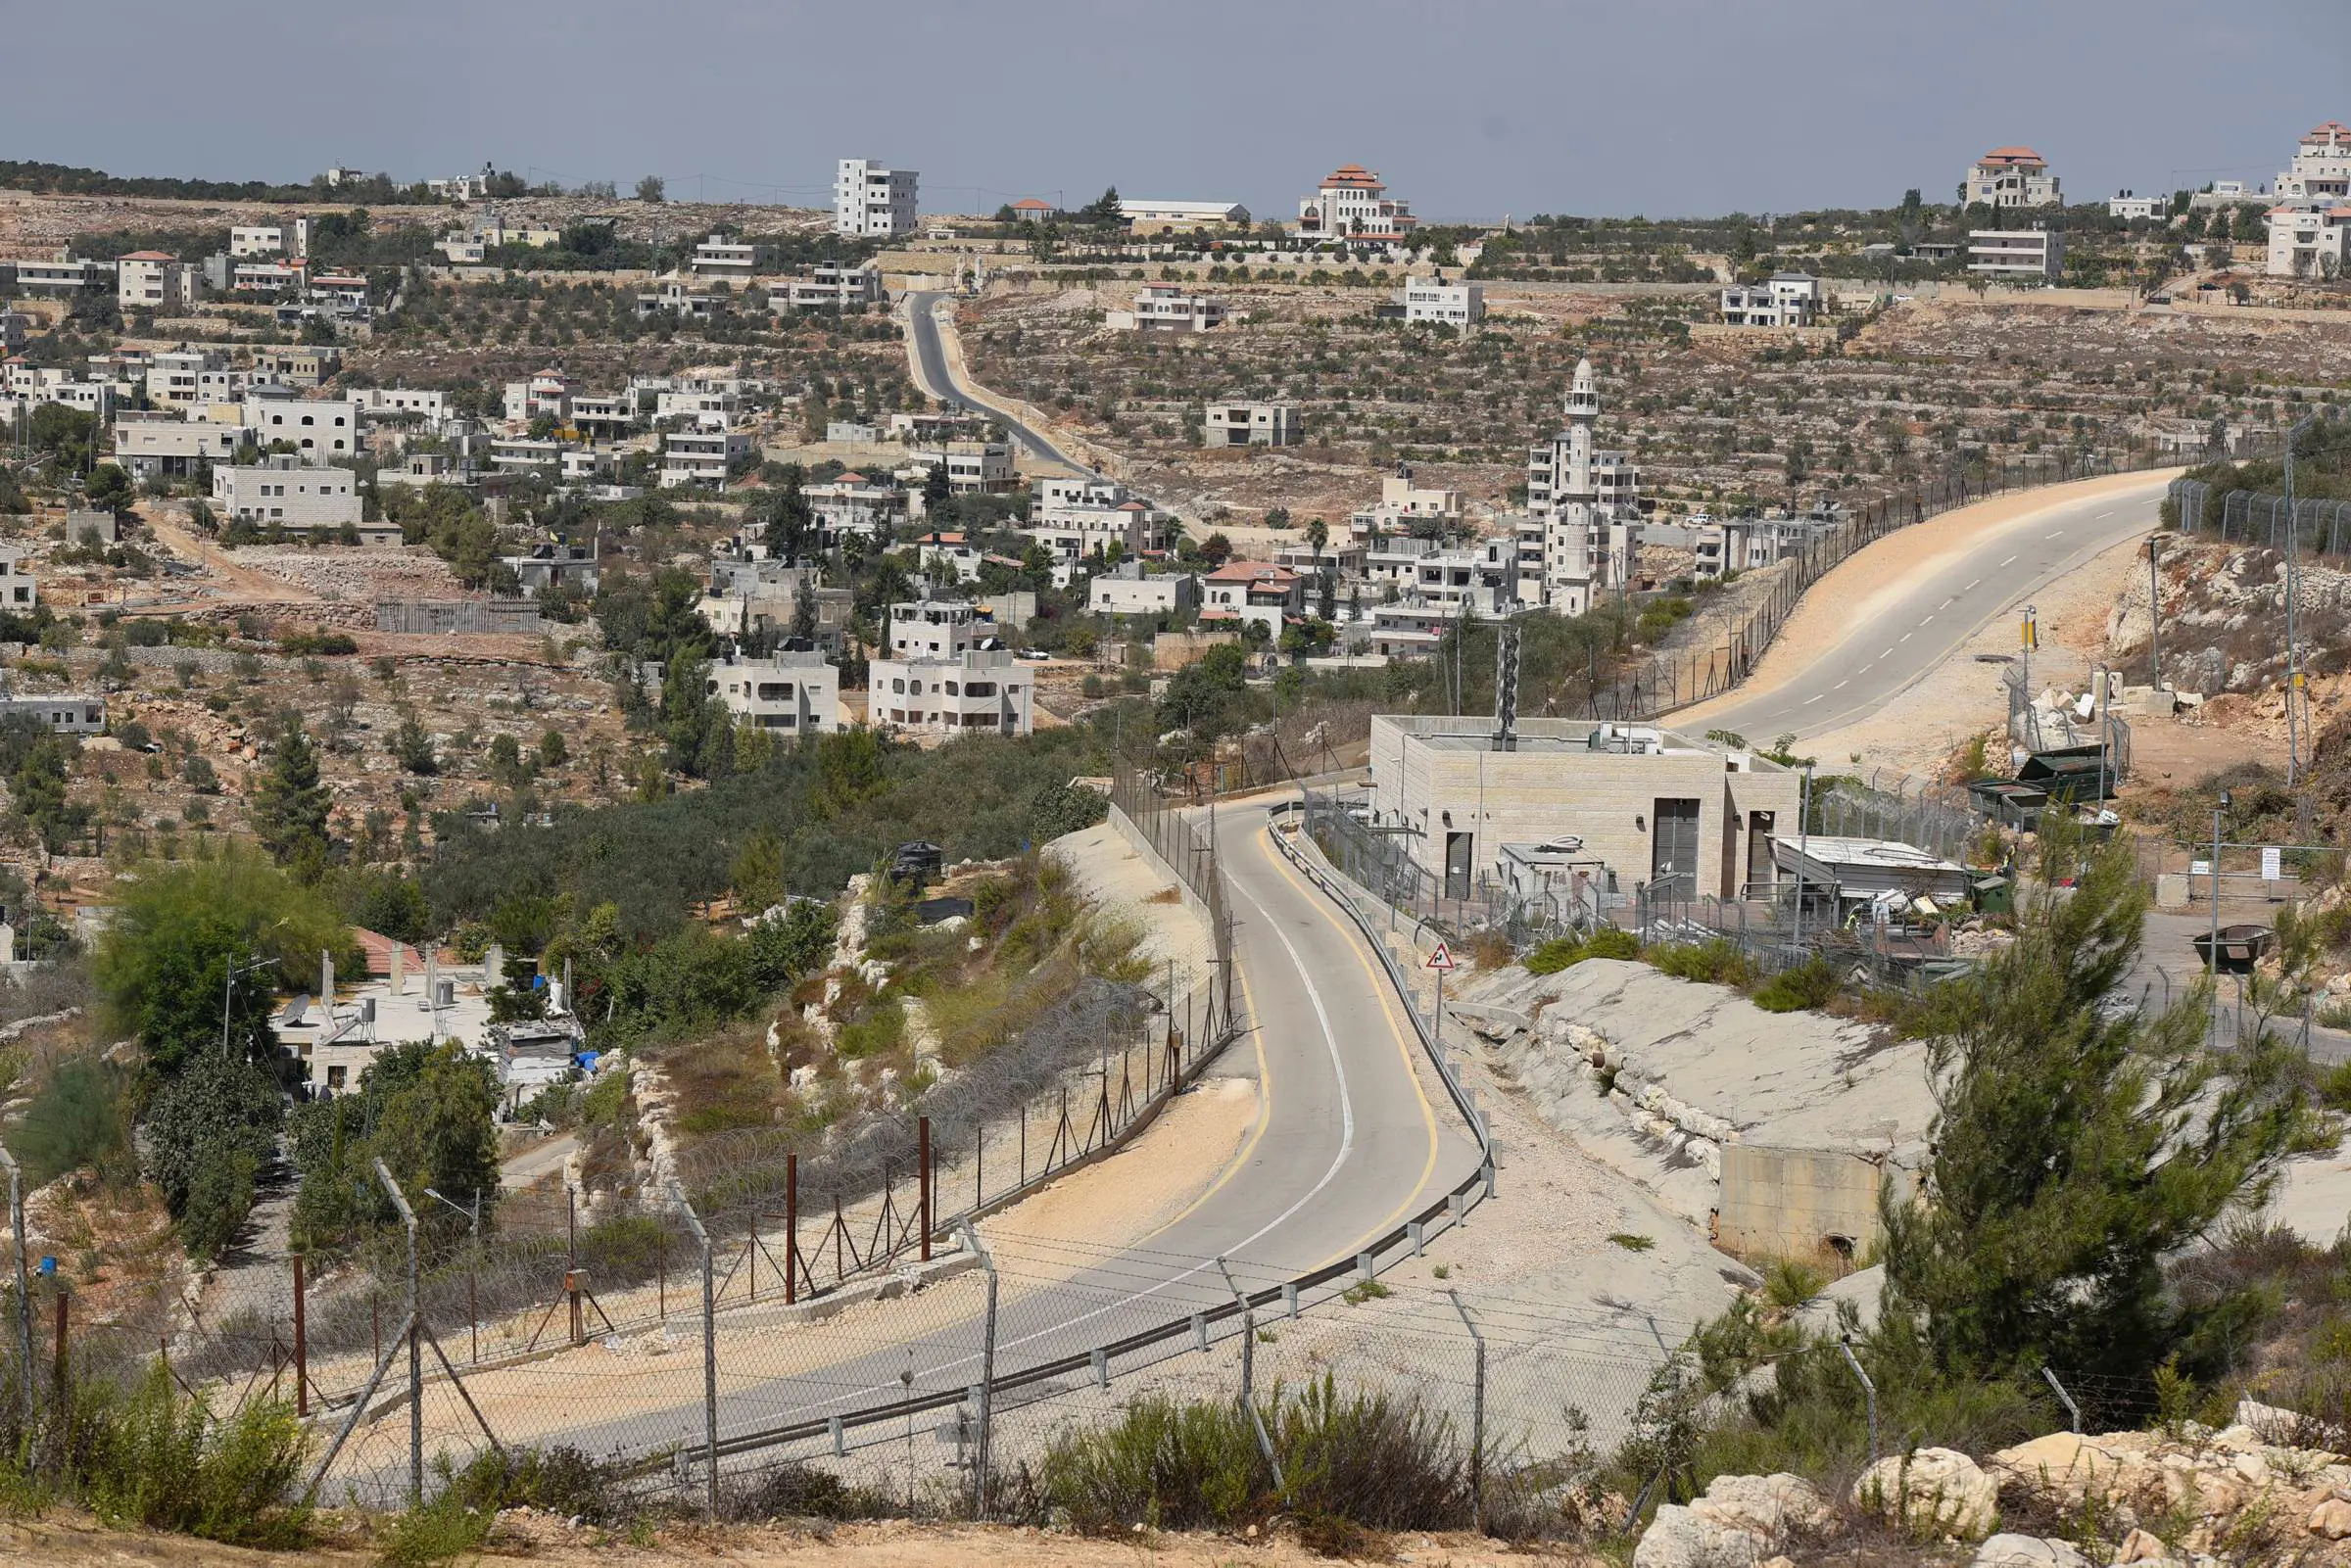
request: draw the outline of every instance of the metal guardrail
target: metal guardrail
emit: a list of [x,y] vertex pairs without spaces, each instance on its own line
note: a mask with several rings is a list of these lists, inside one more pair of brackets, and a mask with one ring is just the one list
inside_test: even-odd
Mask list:
[[[1417,1251],[1429,1238],[1435,1223],[1462,1224],[1470,1209],[1495,1193],[1495,1169],[1490,1129],[1418,1011],[1398,965],[1351,900],[1276,831],[1275,847],[1345,912],[1373,947],[1413,1021],[1416,1035],[1480,1148],[1479,1166],[1429,1206],[1344,1259],[1256,1291],[1237,1294],[1231,1302],[1175,1318],[1113,1342],[995,1376],[987,1384],[991,1397],[1105,1367],[1108,1361],[1177,1343],[1193,1343],[1205,1331],[1273,1304],[1289,1305],[1298,1298],[1352,1275],[1374,1276],[1390,1253]],[[972,1391],[957,1389],[913,1396],[834,1415],[807,1418],[717,1441],[715,1451],[722,1458],[829,1436],[842,1449],[850,1432],[962,1406]],[[1222,869],[1212,869],[1207,875],[1222,881]]]

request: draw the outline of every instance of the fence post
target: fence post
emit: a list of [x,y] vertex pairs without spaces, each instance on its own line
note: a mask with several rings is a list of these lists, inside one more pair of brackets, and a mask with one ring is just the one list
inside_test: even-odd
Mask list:
[[1449,1288],[1448,1295],[1471,1337],[1474,1349],[1474,1374],[1471,1430],[1470,1484],[1474,1530],[1482,1531],[1484,1527],[1482,1485],[1487,1363],[1487,1347],[1480,1331],[1456,1290]]
[[310,1414],[307,1370],[307,1342],[306,1262],[305,1254],[295,1253],[292,1258],[293,1291],[293,1363],[297,1387],[296,1400],[298,1417],[306,1417]]
[[1866,1405],[1869,1462],[1874,1464],[1878,1456],[1878,1432],[1876,1392],[1874,1384],[1852,1353],[1849,1336],[1841,1338],[1840,1349],[1843,1356],[1864,1389]]
[[1245,1409],[1253,1401],[1254,1344],[1256,1335],[1253,1310],[1245,1295],[1236,1284],[1223,1256],[1215,1260],[1241,1309],[1243,1329],[1240,1368],[1240,1402]]
[[2045,1366],[2041,1368],[2042,1375],[2068,1411],[2071,1419],[2071,1431],[2078,1435],[2083,1431],[2082,1414],[2079,1406],[2052,1370]]
[[402,1217],[408,1236],[409,1302],[408,1330],[410,1446],[409,1505],[420,1506],[423,1500],[423,1441],[421,1408],[420,1309],[420,1276],[417,1221],[414,1212],[380,1156],[374,1163],[377,1175]]
[[[705,1521],[715,1522],[718,1493],[717,1402],[714,1309],[715,1304],[713,1254],[709,1236],[681,1187],[673,1183],[672,1192],[701,1252],[704,1407],[706,1470]],[[792,1271],[788,1261],[788,1280]]]
[[967,1217],[962,1228],[965,1246],[979,1259],[987,1278],[982,1366],[978,1404],[978,1438],[974,1481],[974,1517],[977,1522],[986,1519],[986,1495],[992,1420],[992,1389],[997,1332],[999,1275],[991,1255],[980,1240],[975,1226]]
[[919,1217],[921,1230],[919,1255],[922,1262],[932,1261],[933,1187],[931,1118],[924,1115],[918,1118]]
[[786,1280],[785,1299],[788,1306],[796,1302],[796,1274],[801,1271],[798,1266],[797,1230],[796,1154],[787,1154],[786,1200],[787,1255],[785,1266]]
[[15,1247],[20,1348],[23,1419],[28,1441],[34,1424],[32,1334],[22,1174],[15,1158],[0,1146],[0,1165],[5,1165],[8,1174],[11,1222]]
[[56,1287],[54,1303],[53,1393],[61,1404],[66,1402],[69,1386],[69,1310],[70,1291],[61,1280]]

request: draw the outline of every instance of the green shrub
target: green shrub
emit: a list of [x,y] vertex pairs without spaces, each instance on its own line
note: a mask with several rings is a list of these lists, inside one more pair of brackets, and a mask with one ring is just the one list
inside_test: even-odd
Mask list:
[[1612,927],[1603,927],[1587,938],[1555,938],[1536,947],[1527,957],[1524,966],[1530,974],[1541,975],[1558,973],[1582,961],[1595,958],[1627,960],[1639,957],[1641,950],[1638,939],[1631,933]]
[[1118,1423],[1098,1431],[1074,1433],[1055,1440],[1041,1460],[1043,1493],[1050,1508],[1065,1513],[1073,1530],[1103,1535],[1135,1527],[1174,1530],[1206,1528],[1229,1523],[1243,1514],[1271,1483],[1244,1414],[1223,1402],[1178,1403],[1155,1393],[1137,1400]]
[[1836,995],[1839,981],[1827,959],[1818,956],[1784,972],[1755,989],[1751,998],[1755,1005],[1767,1012],[1784,1013],[1822,1007]]
[[182,1397],[160,1360],[126,1393],[113,1394],[85,1384],[78,1417],[88,1432],[76,1481],[91,1510],[110,1524],[174,1532],[236,1544],[279,1548],[299,1545],[307,1536],[308,1512],[294,1497],[308,1449],[308,1436],[289,1403],[257,1399],[216,1423],[205,1402]]
[[837,1038],[837,1050],[841,1059],[854,1060],[892,1052],[902,1042],[905,1031],[905,1016],[903,1004],[894,997],[874,1004],[856,1021],[840,1028]]
[[39,1187],[71,1171],[89,1168],[107,1174],[126,1166],[130,1150],[119,1072],[96,1056],[79,1056],[61,1062],[8,1133],[7,1145],[23,1165],[27,1188]]
[[2321,1074],[2316,1085],[2317,1098],[2328,1109],[2339,1112],[2351,1112],[2351,1061],[2330,1067]]
[[1696,982],[1742,986],[1752,977],[1751,966],[1736,943],[1721,938],[1698,944],[1676,944],[1650,950],[1649,961],[1662,973]]

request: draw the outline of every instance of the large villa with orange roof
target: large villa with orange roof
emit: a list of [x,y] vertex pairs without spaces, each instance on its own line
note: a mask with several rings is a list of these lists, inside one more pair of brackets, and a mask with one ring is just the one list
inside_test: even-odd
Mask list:
[[2351,127],[2330,119],[2303,136],[2289,167],[2276,181],[2279,202],[2269,211],[2267,273],[2279,277],[2341,278],[2351,267]]
[[2013,145],[1996,148],[1980,158],[1970,169],[1962,187],[1962,205],[1986,205],[1996,209],[2056,207],[2062,205],[2059,177],[2049,170],[2046,161],[2029,147]]
[[1300,202],[1299,231],[1303,237],[1395,243],[1409,238],[1417,221],[1405,203],[1384,197],[1386,187],[1377,173],[1351,163],[1326,175],[1317,194]]

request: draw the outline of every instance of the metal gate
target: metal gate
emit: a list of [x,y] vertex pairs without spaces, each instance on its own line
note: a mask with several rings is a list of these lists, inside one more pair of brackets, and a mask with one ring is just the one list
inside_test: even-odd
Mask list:
[[1661,898],[1694,898],[1698,893],[1696,878],[1700,849],[1699,831],[1700,803],[1697,799],[1660,798],[1654,801],[1651,895]]

